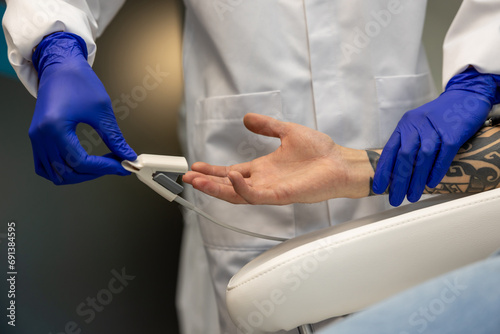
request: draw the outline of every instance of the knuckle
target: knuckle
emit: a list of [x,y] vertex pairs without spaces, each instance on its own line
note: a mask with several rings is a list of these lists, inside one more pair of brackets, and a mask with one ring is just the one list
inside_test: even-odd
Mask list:
[[101,106],[107,108],[111,108],[112,103],[110,98],[103,86],[103,88],[102,90],[98,90],[95,95],[93,100],[96,105]]
[[39,122],[35,125],[31,126],[29,130],[29,134],[30,138],[35,139],[39,137],[40,136],[45,136],[60,132],[62,129],[61,130],[60,120],[57,118],[52,117],[48,117],[43,120],[44,121]]
[[243,194],[242,196],[248,204],[255,205],[259,204],[258,196],[254,196],[254,194],[252,193],[245,193],[243,197]]
[[454,149],[455,147],[457,148],[460,146],[458,142],[453,138],[450,136],[444,136],[442,139],[442,147],[446,148],[447,149]]
[[434,147],[428,146],[422,146],[420,151],[425,158],[428,158],[434,155],[435,150]]
[[247,200],[246,198],[247,203],[251,205],[255,205],[259,204],[255,199],[251,197],[249,199],[247,196]]
[[447,144],[449,145],[444,145],[441,147],[441,151],[443,151],[447,157],[452,156],[454,156],[459,149],[459,145],[453,144]]
[[251,193],[243,191],[240,188],[237,193],[240,197],[244,199],[248,204],[255,204],[255,198]]
[[106,94],[98,94],[91,100],[93,101],[89,101],[88,109],[93,110],[104,112],[109,117],[115,120],[115,116],[113,110],[112,103],[109,96]]
[[38,132],[36,128],[34,127],[30,127],[28,133],[29,138],[33,141],[34,140],[36,140],[38,136]]
[[402,147],[399,153],[399,159],[404,161],[405,162],[409,162],[409,161],[411,157],[413,152],[414,152],[413,148],[409,147]]

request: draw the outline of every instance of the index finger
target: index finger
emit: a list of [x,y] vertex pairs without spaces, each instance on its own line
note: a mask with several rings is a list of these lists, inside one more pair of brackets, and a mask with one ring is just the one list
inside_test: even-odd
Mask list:
[[215,182],[207,178],[201,178],[201,177],[193,180],[192,184],[194,188],[216,198],[229,202],[233,204],[249,204],[240,195],[236,193],[232,185],[226,185]]
[[237,171],[245,177],[250,177],[250,163],[243,163],[230,166],[221,166],[211,165],[207,163],[203,162],[196,162],[191,167],[192,171],[198,172],[206,175],[222,177],[227,177],[230,171]]

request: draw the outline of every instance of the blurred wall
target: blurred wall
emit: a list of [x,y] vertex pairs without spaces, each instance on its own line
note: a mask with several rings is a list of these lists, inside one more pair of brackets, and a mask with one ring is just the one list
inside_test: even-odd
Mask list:
[[[178,207],[162,199],[133,177],[109,176],[83,184],[57,187],[34,174],[30,141],[27,134],[35,101],[17,80],[0,76],[1,119],[0,124],[0,254],[0,309],[6,309],[6,241],[7,221],[17,222],[17,293],[18,314],[16,331],[6,325],[4,310],[0,315],[0,333],[63,333],[66,325],[73,321],[86,333],[178,333],[174,304],[177,262],[182,225]],[[181,97],[180,45],[182,8],[179,0],[129,0],[98,43],[98,57],[94,67],[114,102],[117,118],[127,140],[137,152],[176,155],[180,154],[176,130],[176,115]],[[441,87],[441,43],[461,0],[429,0],[428,15],[423,37],[437,86]],[[114,277],[113,270],[135,277],[111,302],[88,323],[76,311],[77,306],[98,295]],[[156,89],[141,95],[143,77],[156,68],[168,74]],[[93,144],[88,147],[93,155],[106,152],[104,144]],[[93,143],[85,134],[88,129],[80,127],[80,139]],[[133,97],[129,106],[122,98],[127,95]]]

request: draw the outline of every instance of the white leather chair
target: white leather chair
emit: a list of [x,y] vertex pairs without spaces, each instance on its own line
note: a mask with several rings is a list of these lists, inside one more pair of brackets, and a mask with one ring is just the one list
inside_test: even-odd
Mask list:
[[485,258],[500,247],[500,188],[468,196],[443,195],[321,230],[286,241],[264,253],[243,267],[230,281],[227,288],[227,304],[231,317],[243,333],[272,332],[297,328],[303,333],[311,332],[311,327],[306,325],[359,311],[390,296],[437,276]]

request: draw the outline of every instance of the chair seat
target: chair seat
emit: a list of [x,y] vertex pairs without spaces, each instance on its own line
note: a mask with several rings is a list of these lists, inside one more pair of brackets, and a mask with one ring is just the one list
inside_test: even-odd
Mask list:
[[243,267],[230,281],[227,288],[226,300],[231,317],[244,333],[272,332],[280,330],[290,330],[304,324],[315,323],[334,317],[356,312],[372,304],[429,279],[479,260],[483,259],[500,247],[500,188],[474,195],[457,197],[452,195],[438,196],[409,205],[307,234],[287,241],[267,251]]

